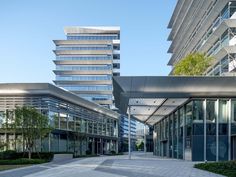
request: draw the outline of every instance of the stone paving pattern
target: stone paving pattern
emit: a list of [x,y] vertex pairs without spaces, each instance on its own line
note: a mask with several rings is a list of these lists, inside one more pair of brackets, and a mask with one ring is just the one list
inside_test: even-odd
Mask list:
[[52,162],[47,164],[39,165],[6,171],[0,172],[0,177],[221,177],[223,176],[193,168],[194,162],[184,161],[183,160],[165,159],[153,156],[153,154],[133,153],[132,160],[128,160],[128,155],[116,156],[107,156],[88,158],[67,160],[58,162]]

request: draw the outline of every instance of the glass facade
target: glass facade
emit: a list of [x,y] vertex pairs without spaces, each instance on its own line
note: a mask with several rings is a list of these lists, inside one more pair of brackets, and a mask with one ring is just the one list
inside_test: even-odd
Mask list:
[[[54,82],[56,85],[75,93],[81,96],[85,99],[92,101],[104,106],[112,109],[114,108],[112,92],[112,76],[120,76],[120,33],[119,28],[115,27],[110,28],[105,27],[101,28],[91,27],[82,28],[84,27],[70,27],[68,32],[66,32],[67,40],[60,40],[60,42],[55,41],[56,49],[55,51],[56,55],[56,60],[54,60],[56,65],[56,69],[54,72],[56,76],[56,80]],[[104,96],[104,94],[109,94],[112,96]],[[85,83],[85,82],[89,81],[89,84]],[[99,93],[102,96],[98,96]]]
[[236,155],[232,155],[234,151],[232,147],[235,142],[236,146],[236,139],[234,143],[234,137],[236,134],[236,101],[232,99],[192,99],[190,102],[180,107],[172,113],[154,125],[154,154],[160,156],[196,161],[223,161],[233,159],[235,159]]
[[14,117],[14,110],[16,106],[32,106],[49,118],[49,122],[53,130],[50,135],[40,141],[37,139],[37,143],[41,151],[48,152],[48,151],[55,152],[72,152],[79,155],[85,154],[88,150],[95,154],[100,154],[107,153],[112,150],[117,151],[118,145],[118,119],[111,117],[99,112],[77,105],[71,103],[65,100],[62,100],[58,98],[47,96],[34,96],[17,97],[11,96],[13,97],[0,97],[0,140],[10,142],[6,149],[15,149],[22,152],[23,146],[22,141],[22,136],[9,133],[6,133],[3,128],[5,128],[7,120],[5,115],[6,113],[10,114]]
[[100,35],[92,34],[83,34],[85,35],[79,34],[73,34],[71,33],[67,35],[67,40],[118,40],[120,38],[119,35],[120,34],[98,34]]

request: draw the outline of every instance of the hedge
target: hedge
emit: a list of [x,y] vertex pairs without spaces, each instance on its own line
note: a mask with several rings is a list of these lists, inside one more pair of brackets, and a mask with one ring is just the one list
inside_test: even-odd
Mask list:
[[[6,151],[0,152],[0,160],[14,160],[24,158],[28,158],[28,153],[26,152],[18,152],[10,150]],[[47,161],[51,161],[52,160],[54,155],[53,153],[44,152],[40,152],[38,153],[34,152],[31,154],[31,158],[34,159],[43,159]]]
[[21,158],[17,159],[13,159],[15,160],[10,159],[6,160],[0,160],[0,165],[15,165],[30,164],[39,164],[47,162],[49,162],[45,159],[32,159]]
[[200,169],[215,173],[223,175],[230,177],[236,177],[236,161],[227,161],[223,162],[213,162],[205,163],[195,164],[195,166],[193,167]]

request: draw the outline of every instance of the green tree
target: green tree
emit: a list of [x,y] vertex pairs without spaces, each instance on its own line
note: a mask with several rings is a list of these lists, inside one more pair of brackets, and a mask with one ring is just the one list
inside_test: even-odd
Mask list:
[[200,53],[191,53],[179,61],[175,66],[173,73],[173,75],[179,75],[192,76],[196,76],[203,75],[204,73],[211,64],[212,60],[212,57],[208,57],[204,54]]
[[144,149],[144,142],[142,141],[138,143],[137,142],[136,147],[139,151],[140,150]]
[[26,148],[28,152],[28,156],[30,160],[31,158],[31,154],[36,143],[36,140],[45,137],[51,130],[49,123],[48,117],[43,115],[34,108],[32,107],[22,106],[24,107],[17,107],[15,110],[15,120],[13,124],[12,122],[12,128],[16,131],[14,132],[20,133],[23,135]]

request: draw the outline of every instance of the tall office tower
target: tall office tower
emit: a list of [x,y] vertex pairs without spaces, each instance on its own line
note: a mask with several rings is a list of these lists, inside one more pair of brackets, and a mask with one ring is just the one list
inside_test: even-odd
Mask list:
[[54,40],[56,47],[54,51],[56,58],[54,62],[56,65],[56,70],[54,70],[56,77],[54,83],[58,86],[70,91],[88,100],[92,101],[109,108],[113,108],[113,96],[112,92],[113,88],[112,83],[112,76],[120,76],[120,27],[66,27],[64,30],[67,37],[67,40]]
[[189,53],[198,52],[204,53],[208,56],[212,56],[214,60],[213,64],[209,67],[205,73],[205,75],[210,75],[214,76],[221,75],[234,75],[236,68],[236,1],[234,0],[178,0],[177,4],[174,11],[168,26],[171,30],[168,40],[172,42],[168,51],[172,56],[168,64],[174,68],[174,65],[180,61],[184,57]]

